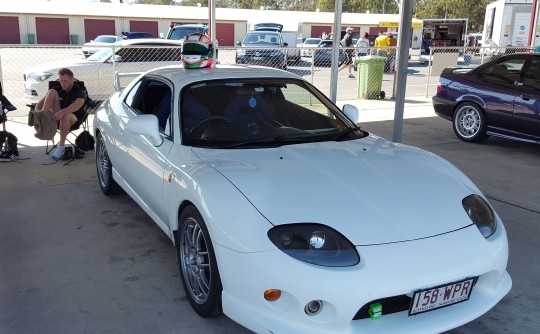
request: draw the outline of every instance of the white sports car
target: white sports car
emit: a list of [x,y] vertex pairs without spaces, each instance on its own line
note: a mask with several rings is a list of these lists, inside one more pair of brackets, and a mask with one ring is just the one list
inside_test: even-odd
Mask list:
[[391,142],[357,127],[358,110],[346,104],[342,111],[308,82],[291,73],[263,67],[219,65],[208,69],[185,69],[181,66],[164,67],[144,73],[100,105],[95,117],[96,163],[100,187],[106,195],[114,194],[121,188],[136,201],[176,245],[183,285],[190,304],[203,318],[223,313],[256,333],[430,333],[446,331],[479,317],[490,309],[508,293],[512,284],[507,270],[508,246],[504,225],[479,189],[457,168],[440,157],[417,148]]

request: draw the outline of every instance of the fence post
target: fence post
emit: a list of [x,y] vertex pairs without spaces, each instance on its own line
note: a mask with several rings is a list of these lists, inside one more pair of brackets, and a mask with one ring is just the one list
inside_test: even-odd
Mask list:
[[434,48],[430,47],[430,52],[428,62],[428,72],[426,90],[426,98],[429,97],[429,89],[431,73],[432,65],[433,49]]

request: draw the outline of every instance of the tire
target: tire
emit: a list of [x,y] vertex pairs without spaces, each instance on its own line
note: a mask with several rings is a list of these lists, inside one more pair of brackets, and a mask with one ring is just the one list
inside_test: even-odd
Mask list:
[[486,133],[487,129],[487,120],[484,112],[481,107],[474,103],[465,103],[458,105],[454,113],[453,122],[453,128],[457,137],[466,142],[480,142],[488,138]]
[[113,178],[112,173],[112,164],[107,152],[104,139],[100,132],[99,134],[98,132],[96,140],[96,166],[98,179],[101,190],[104,194],[109,196],[117,194],[120,192],[120,187]]
[[195,312],[204,317],[218,316],[222,314],[221,299],[222,286],[218,270],[217,263],[211,240],[206,226],[202,217],[196,208],[192,206],[187,206],[183,211],[180,217],[177,246],[179,267],[181,277],[186,296]]

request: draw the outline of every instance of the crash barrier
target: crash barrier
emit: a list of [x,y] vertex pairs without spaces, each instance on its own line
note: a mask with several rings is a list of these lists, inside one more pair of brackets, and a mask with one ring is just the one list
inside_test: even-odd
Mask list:
[[523,52],[529,52],[533,49],[529,47],[514,47],[510,46],[504,47],[485,46],[483,47],[431,47],[428,54],[419,54],[419,61],[428,65],[428,71],[426,87],[426,97],[434,95],[433,86],[438,84],[438,79],[444,68],[452,66],[468,66],[475,67],[508,54]]
[[[114,91],[114,73],[139,72],[160,66],[180,63],[180,51],[178,47],[168,47],[154,46],[150,47],[134,46],[127,46],[120,49],[108,47],[102,49],[110,55],[101,58],[97,55],[87,60],[83,55],[81,46],[40,45],[0,45],[0,78],[4,86],[4,91],[15,105],[22,106],[29,102],[25,96],[25,72],[31,67],[53,61],[68,66],[74,62],[85,62],[90,61],[95,65],[78,67],[71,66],[77,78],[84,80],[93,99],[102,100]],[[304,78],[324,93],[330,95],[331,84],[333,80],[331,74],[331,49],[313,48],[219,48],[218,57],[222,64],[231,64],[240,63],[261,65],[285,69]],[[408,78],[407,88],[415,85],[409,83],[413,79],[420,80],[418,85],[424,86],[433,94],[437,81],[435,73],[432,69],[437,63],[448,65],[456,60],[458,64],[470,59],[470,65],[478,65],[489,60],[511,52],[527,51],[527,48],[504,47],[504,48],[483,47],[479,48],[431,48],[430,57],[427,62],[429,75],[424,74],[426,67],[419,63],[419,54],[414,52],[409,61],[409,66],[424,66],[413,69],[420,74]],[[350,79],[347,67],[337,73],[337,83],[336,98],[341,101],[366,97],[361,94],[362,87],[380,86],[385,98],[392,98],[395,93],[394,89],[395,75],[393,66],[389,69],[385,60],[385,70],[380,77],[377,72],[359,73],[353,69]],[[353,68],[357,66],[358,48],[341,48],[337,59],[341,65],[346,59],[346,49],[354,55]],[[46,81],[57,78],[57,73],[50,73],[41,69],[32,75],[32,79]],[[366,50],[366,56],[389,56],[395,48],[387,48],[386,53],[371,47]],[[406,96],[421,96],[425,93],[419,88],[420,93],[406,91]],[[123,87],[134,77],[125,77],[122,82]],[[364,80],[378,80],[374,83],[360,82],[360,78]],[[303,49],[305,56],[301,56]],[[111,53],[116,55],[110,58]]]

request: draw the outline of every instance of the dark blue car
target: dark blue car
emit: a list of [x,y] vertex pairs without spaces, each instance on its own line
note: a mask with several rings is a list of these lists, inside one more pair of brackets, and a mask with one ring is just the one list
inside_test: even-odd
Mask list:
[[440,77],[437,93],[432,99],[436,115],[452,121],[454,131],[459,138],[468,142],[479,142],[485,139],[490,135],[535,143],[540,143],[540,53],[518,53],[507,55],[474,68],[468,67],[446,67]]

